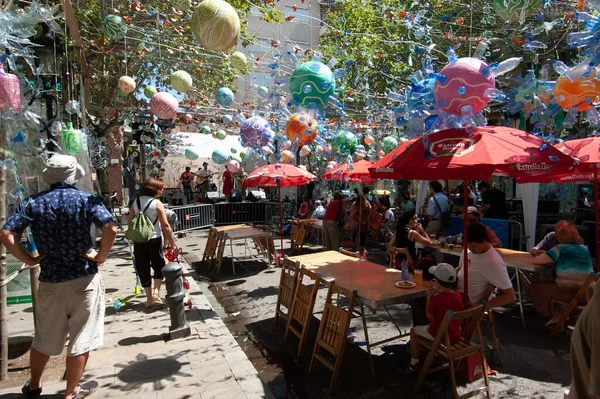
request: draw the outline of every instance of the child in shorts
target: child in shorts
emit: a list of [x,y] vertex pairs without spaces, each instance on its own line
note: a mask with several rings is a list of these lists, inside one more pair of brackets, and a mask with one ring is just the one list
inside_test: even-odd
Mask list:
[[[455,269],[449,264],[445,263],[441,263],[436,266],[430,267],[429,272],[434,275],[438,287],[434,288],[434,284],[428,289],[427,294],[426,317],[432,321],[427,325],[416,326],[411,329],[410,352],[411,350],[411,361],[406,371],[408,373],[413,373],[416,369],[419,362],[419,357],[420,347],[415,336],[419,336],[434,342],[440,326],[448,310],[455,312],[461,311],[465,309],[464,303],[461,293],[453,290],[456,286],[457,282],[457,275]],[[451,321],[448,327],[448,332],[451,344],[459,341],[462,333],[460,325],[461,321]]]

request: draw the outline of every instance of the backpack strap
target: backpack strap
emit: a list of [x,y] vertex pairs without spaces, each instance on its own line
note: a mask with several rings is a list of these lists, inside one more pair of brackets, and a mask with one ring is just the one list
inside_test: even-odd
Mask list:
[[[151,199],[142,212],[142,213],[146,213],[145,212],[149,207],[155,200],[154,198],[152,199]],[[140,209],[140,202],[139,197],[137,198],[138,204],[138,209]],[[157,217],[153,223],[153,225],[155,225],[159,218],[158,215]]]

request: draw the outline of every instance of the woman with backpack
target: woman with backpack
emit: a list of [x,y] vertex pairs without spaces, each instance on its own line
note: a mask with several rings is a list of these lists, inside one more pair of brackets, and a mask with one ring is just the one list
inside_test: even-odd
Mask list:
[[[130,209],[127,238],[134,241],[134,255],[136,268],[146,295],[145,307],[150,307],[155,303],[162,303],[159,293],[163,277],[161,270],[165,265],[163,250],[163,232],[171,248],[177,251],[177,247],[173,233],[168,221],[164,206],[159,199],[162,195],[164,184],[160,179],[151,178],[144,182],[140,196],[135,200]],[[152,289],[151,269],[153,271],[154,291]]]

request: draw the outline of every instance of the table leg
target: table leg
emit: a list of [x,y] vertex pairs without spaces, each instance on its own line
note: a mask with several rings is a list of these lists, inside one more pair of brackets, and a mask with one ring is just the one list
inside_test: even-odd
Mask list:
[[523,306],[523,296],[521,284],[521,277],[522,271],[521,273],[520,269],[516,269],[517,275],[517,289],[519,296],[519,303],[521,319],[523,331],[526,332],[526,325]]
[[369,365],[371,372],[373,380],[375,380],[375,373],[370,344],[368,336],[368,332],[365,314],[365,308],[361,300],[361,315],[362,319],[366,345],[368,353]]
[[235,269],[234,256],[233,241],[234,240],[230,239],[231,258],[232,263],[233,275],[235,275]]
[[384,308],[386,311],[388,315],[399,332],[402,337],[404,334],[401,329],[398,325],[396,321],[389,311],[388,307],[386,306],[384,306]]

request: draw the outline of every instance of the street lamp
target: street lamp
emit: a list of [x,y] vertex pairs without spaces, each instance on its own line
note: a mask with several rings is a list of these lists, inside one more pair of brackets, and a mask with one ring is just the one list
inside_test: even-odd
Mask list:
[[52,131],[51,127],[58,113],[58,101],[56,93],[60,91],[60,81],[62,77],[62,66],[61,57],[64,49],[60,41],[54,37],[50,27],[47,23],[41,23],[42,33],[36,38],[32,42],[39,45],[33,48],[37,59],[38,74],[42,81],[42,87],[41,94],[45,101],[46,111],[46,120],[43,131],[47,132],[48,143],[46,148],[50,151],[57,151],[58,149],[54,143],[56,140]]

